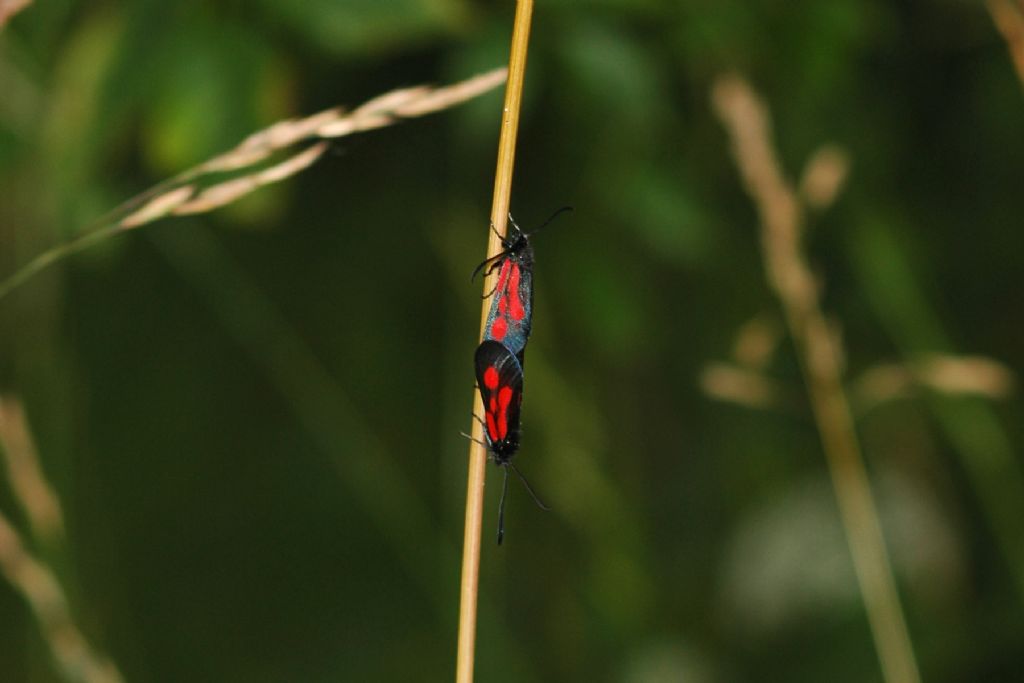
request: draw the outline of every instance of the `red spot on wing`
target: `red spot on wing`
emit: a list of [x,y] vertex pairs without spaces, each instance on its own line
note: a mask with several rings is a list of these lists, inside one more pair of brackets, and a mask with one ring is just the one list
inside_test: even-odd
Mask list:
[[506,437],[508,428],[507,419],[508,407],[513,395],[513,390],[508,386],[504,386],[499,390],[498,395],[499,412],[498,413],[498,432],[502,440]]
[[501,410],[505,411],[509,405],[513,394],[512,388],[508,386],[504,386],[499,390],[498,397],[498,403]]
[[[508,330],[508,326],[505,317],[497,316],[492,324],[490,337],[498,341],[503,340]],[[488,368],[490,371],[492,368]]]
[[498,387],[499,377],[497,370],[494,366],[489,366],[485,371],[483,377],[484,386],[492,391]]
[[505,316],[508,314],[508,290],[506,289],[499,292],[498,309],[500,315]]
[[506,260],[502,265],[496,290],[497,304],[497,311],[489,332],[490,338],[499,341],[504,340],[509,331],[510,326],[521,321],[525,318],[526,312],[520,294],[521,269],[518,264],[511,260]]
[[508,310],[513,320],[520,321],[525,317],[525,310],[520,295],[519,288],[521,273],[520,269],[518,265],[513,265],[509,279],[506,294],[509,302],[508,306]]
[[493,395],[489,398],[486,413],[486,426],[489,437],[492,442],[497,442],[506,438],[508,433],[508,409],[514,395],[512,388],[508,386],[503,386]]
[[486,412],[486,420],[489,437],[492,442],[500,440],[493,412]]
[[[502,264],[495,290],[499,299],[501,298],[503,293],[507,290],[509,274],[512,262],[506,258]],[[499,307],[501,304],[499,300]]]

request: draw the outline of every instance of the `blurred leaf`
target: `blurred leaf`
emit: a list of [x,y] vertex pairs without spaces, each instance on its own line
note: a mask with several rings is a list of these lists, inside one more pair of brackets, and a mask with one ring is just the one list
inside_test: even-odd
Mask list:
[[[563,86],[594,108],[595,120],[613,125],[614,138],[602,142],[635,142],[649,138],[650,133],[657,128],[657,120],[663,114],[665,85],[661,77],[661,65],[652,58],[645,44],[617,26],[584,20],[576,23],[560,44],[561,53],[568,72]],[[634,134],[644,130],[643,136]]]
[[801,87],[799,91],[808,102],[827,103],[827,98],[835,92],[844,90],[848,84],[843,80],[851,73],[848,67],[849,60],[855,59],[858,50],[863,48],[867,35],[867,14],[874,11],[868,4],[854,0],[834,0],[826,3],[816,3],[803,8],[792,7],[792,12],[786,15],[787,24],[791,20],[795,21],[791,30],[792,39],[778,42],[776,46],[790,56],[793,67],[801,69]]
[[424,41],[453,31],[466,21],[470,8],[461,0],[391,0],[385,3],[374,0],[349,0],[345,2],[330,0],[308,0],[304,2],[290,2],[286,0],[259,0],[265,10],[281,19],[285,24],[323,51],[340,55],[358,55],[386,53],[395,50],[408,50],[411,44]]
[[641,16],[650,16],[657,17],[663,9],[663,3],[659,0],[549,0],[545,3],[545,7],[557,8],[561,10],[577,10],[584,9],[589,12],[597,10],[622,12],[624,16],[620,18],[631,18]]
[[[498,23],[487,23],[477,27],[477,39],[462,47],[452,55],[445,66],[442,81],[455,82],[475,74],[485,72],[507,61],[510,38],[509,27]],[[459,133],[456,143],[465,144],[494,145],[497,138],[498,124],[497,115],[502,106],[505,88],[498,88],[494,92],[482,97],[476,98],[449,112]],[[544,74],[531,72],[524,83],[523,114],[527,117],[536,100],[529,96]]]
[[879,316],[896,337],[909,343],[907,351],[948,350],[949,344],[940,322],[933,312],[925,293],[919,285],[905,248],[896,237],[899,227],[880,217],[866,219],[849,242],[855,263],[862,271],[861,283]]
[[233,227],[252,228],[272,228],[287,227],[286,212],[288,208],[288,201],[291,195],[289,184],[276,183],[262,187],[257,191],[246,195],[239,200],[224,207],[225,222]]
[[87,180],[95,175],[109,151],[108,143],[114,132],[99,125],[99,115],[105,106],[103,83],[108,69],[116,60],[118,43],[123,31],[123,23],[116,13],[97,13],[80,23],[65,48],[65,54],[53,76],[41,132],[43,149],[39,160],[45,164],[50,181],[41,190],[55,192],[56,197],[48,197],[47,201],[56,201],[65,219],[57,223],[66,230],[75,231],[108,207],[99,193],[83,192],[83,188],[95,188]]
[[575,262],[570,265],[569,298],[574,302],[573,313],[575,321],[571,329],[605,353],[621,358],[631,357],[645,338],[651,322],[647,313],[645,293],[642,289],[647,278],[632,260],[628,266],[618,255],[603,250],[579,249],[576,254]]
[[604,551],[592,561],[592,572],[588,582],[591,600],[605,621],[619,632],[627,632],[641,624],[656,592],[644,567],[637,556],[609,544],[598,550]]
[[714,237],[709,216],[686,185],[686,181],[670,171],[645,168],[627,178],[621,197],[622,201],[618,203],[620,223],[634,227],[640,237],[646,241],[654,257],[693,266],[709,257]]
[[13,45],[4,35],[0,33],[0,91],[5,95],[0,101],[0,163],[4,164],[8,163],[15,147],[14,140],[22,140],[30,134],[40,114],[43,98],[42,88],[27,64],[27,56]]
[[264,45],[249,34],[227,29],[216,30],[198,23],[190,28],[191,38],[174,43],[170,52],[162,55],[160,66],[162,78],[146,110],[143,141],[144,151],[157,177],[171,176],[238,143],[246,134],[291,112],[291,105],[285,72]]
[[734,0],[723,0],[715,3],[715,11],[708,11],[704,3],[681,3],[676,7],[681,19],[673,24],[674,44],[683,56],[682,64],[694,77],[706,79],[727,68],[745,68],[758,60],[771,45],[770,36],[751,3]]

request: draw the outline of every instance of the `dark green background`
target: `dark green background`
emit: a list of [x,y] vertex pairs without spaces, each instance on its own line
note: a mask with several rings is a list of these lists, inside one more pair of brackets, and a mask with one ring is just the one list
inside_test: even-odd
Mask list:
[[[792,178],[822,143],[838,143],[852,159],[850,179],[834,208],[812,219],[808,246],[827,309],[844,331],[850,375],[930,351],[985,355],[1019,370],[1024,359],[1022,195],[1024,96],[1003,43],[982,3],[965,1],[538,2],[532,35],[512,207],[523,226],[536,225],[562,204],[577,208],[536,238],[536,301],[518,463],[554,511],[541,513],[518,486],[511,487],[505,546],[493,546],[499,472],[489,469],[477,665],[479,681],[877,681],[880,674],[806,399],[784,410],[757,411],[710,400],[697,382],[706,363],[728,359],[738,326],[778,307],[764,283],[755,211],[742,188],[708,95],[715,77],[732,69],[746,74],[771,105],[779,154]],[[484,255],[501,100],[499,89],[457,109],[338,141],[313,169],[213,214],[160,221],[66,260],[0,302],[0,388],[23,396],[43,461],[66,509],[67,543],[36,550],[58,570],[80,626],[133,683],[193,681],[445,681],[453,679],[466,459],[480,288],[468,276]],[[37,2],[0,32],[0,276],[83,230],[105,210],[279,119],[364,100],[401,85],[455,82],[506,60],[514,4],[455,0]],[[1024,540],[1020,399],[994,403],[925,394],[877,407],[858,421],[925,681],[1017,681],[1024,669],[1024,571],[1016,546]],[[60,681],[21,595],[0,583],[0,681]],[[767,372],[801,398],[801,381],[792,347],[783,341]],[[6,482],[0,509],[26,528]]]

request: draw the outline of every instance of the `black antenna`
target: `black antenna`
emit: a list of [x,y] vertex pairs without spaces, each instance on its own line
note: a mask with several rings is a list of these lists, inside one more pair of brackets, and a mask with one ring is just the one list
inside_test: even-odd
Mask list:
[[[523,233],[527,236],[531,236],[535,234],[552,222],[557,217],[563,213],[575,211],[573,207],[567,205],[558,209],[545,221],[538,227],[528,233]],[[513,220],[512,222],[518,230],[520,228]],[[512,221],[511,213],[509,217]]]
[[[574,211],[573,206],[563,206],[557,210],[537,228],[528,233],[523,232],[510,213],[508,215],[510,223],[517,231],[521,236],[528,237],[535,234],[552,222],[555,218],[563,213]],[[475,269],[471,276],[471,282],[475,280],[476,275],[487,265],[509,254],[511,250],[506,249],[480,263]],[[491,222],[491,228],[504,243],[504,239]]]
[[507,467],[510,467],[520,480],[539,508],[545,511],[550,511],[550,508],[541,501],[526,479],[514,465],[511,461],[507,463]]
[[507,494],[508,478],[508,472],[510,468],[521,481],[528,492],[538,507],[545,511],[550,511],[550,508],[543,503],[534,491],[526,479],[511,461],[503,463],[504,475],[502,493],[499,503],[497,543],[501,546],[504,535],[504,514],[505,502]]
[[502,493],[499,504],[498,530],[497,535],[497,543],[500,547],[502,543],[504,534],[504,506],[507,493],[508,473],[508,468],[507,465],[504,469],[504,476]]
[[[476,279],[474,278],[484,266],[505,256],[509,253],[509,250],[504,250],[487,259],[478,265],[471,276],[471,282]],[[491,229],[503,244],[505,239],[496,229],[492,221],[490,225]],[[513,226],[521,233],[521,231],[509,213],[509,218]],[[486,296],[482,298],[487,298]]]

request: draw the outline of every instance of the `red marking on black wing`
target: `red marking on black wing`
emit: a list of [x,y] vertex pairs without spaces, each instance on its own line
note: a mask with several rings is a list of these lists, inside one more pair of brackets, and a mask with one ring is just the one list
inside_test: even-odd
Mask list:
[[518,354],[524,349],[528,341],[532,324],[533,289],[532,284],[533,251],[527,235],[523,233],[513,224],[502,244],[504,251],[496,256],[487,273],[498,271],[496,283],[492,293],[493,299],[485,324],[484,338],[500,342],[514,353]]
[[523,387],[523,372],[519,359],[500,343],[492,340],[486,340],[476,349],[475,364],[477,380],[484,406],[486,436],[492,450],[500,461],[509,459],[518,448],[520,412]]

